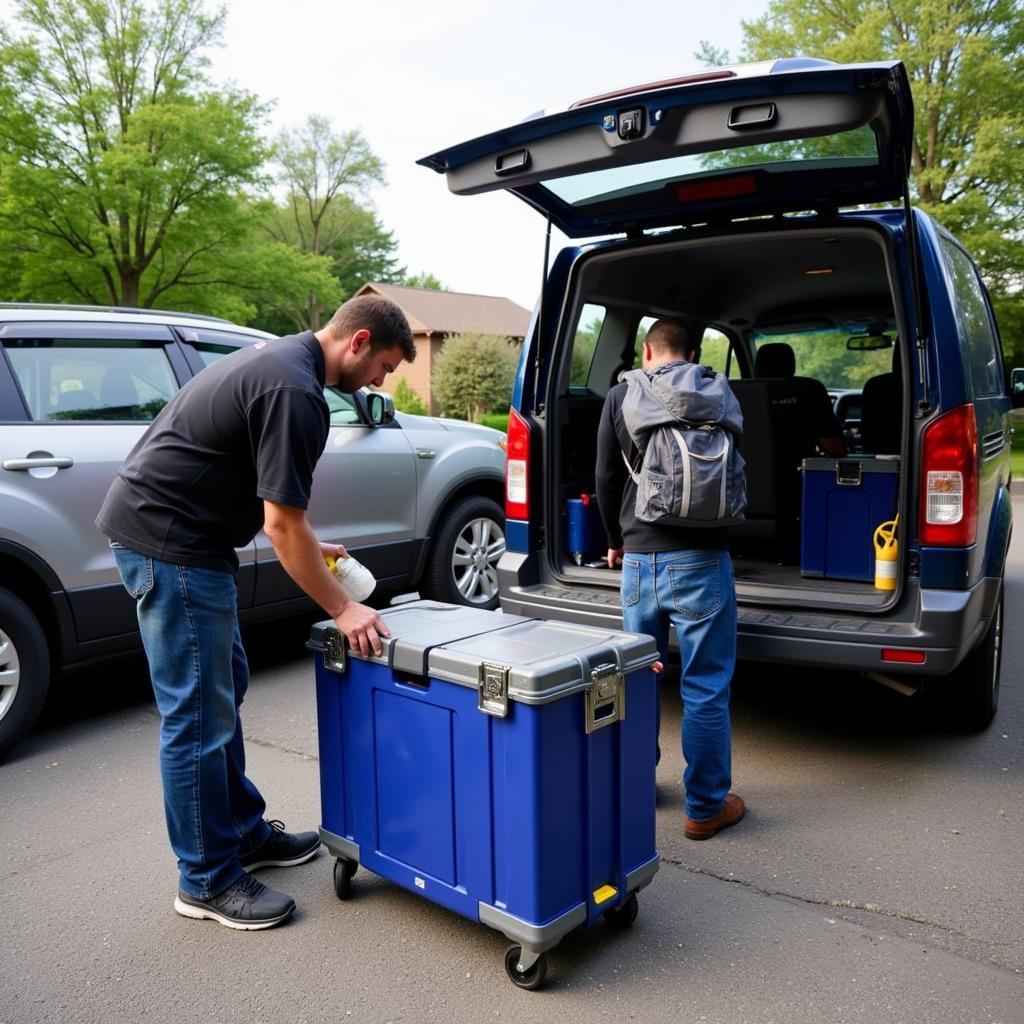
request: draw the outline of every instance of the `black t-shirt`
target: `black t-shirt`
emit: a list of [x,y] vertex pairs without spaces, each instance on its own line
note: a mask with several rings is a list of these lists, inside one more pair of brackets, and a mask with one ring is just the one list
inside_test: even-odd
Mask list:
[[150,557],[178,564],[228,571],[238,570],[235,548],[248,544],[263,525],[263,499],[298,508],[308,507],[314,468],[326,444],[330,415],[323,393],[325,370],[322,348],[311,331],[298,335],[255,343],[217,361],[192,379],[169,401],[129,455],[109,491],[95,523],[108,537]]
[[629,457],[631,465],[637,465],[641,454],[633,443],[623,421],[621,411],[628,384],[622,383],[612,387],[608,393],[599,423],[595,474],[598,503],[610,547],[624,547],[625,551],[639,554],[690,549],[724,549],[727,545],[727,535],[722,527],[688,527],[642,522],[635,517],[636,485],[626,469],[623,452]]

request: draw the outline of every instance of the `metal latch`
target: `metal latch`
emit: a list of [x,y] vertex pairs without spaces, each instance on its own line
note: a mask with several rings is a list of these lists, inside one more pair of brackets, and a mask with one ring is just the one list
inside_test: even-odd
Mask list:
[[503,718],[507,716],[508,710],[508,683],[510,666],[484,662],[479,667],[479,691],[478,710],[490,715]]
[[862,466],[860,462],[856,461],[846,461],[838,460],[836,466],[836,479],[837,485],[846,486],[860,486],[862,479]]
[[345,673],[347,666],[347,658],[343,635],[338,630],[330,630],[325,633],[323,653],[325,668],[341,673]]
[[586,691],[586,714],[585,729],[588,734],[598,729],[625,719],[625,680],[617,665],[612,663],[596,666],[591,672],[591,684]]

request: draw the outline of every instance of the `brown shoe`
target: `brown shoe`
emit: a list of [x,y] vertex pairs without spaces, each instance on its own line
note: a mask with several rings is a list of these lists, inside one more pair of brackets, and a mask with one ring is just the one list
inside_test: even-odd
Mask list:
[[725,798],[722,810],[715,816],[706,820],[696,821],[686,817],[684,824],[684,835],[691,840],[704,840],[710,838],[718,832],[735,824],[743,818],[745,813],[745,805],[743,799],[737,794],[730,791]]

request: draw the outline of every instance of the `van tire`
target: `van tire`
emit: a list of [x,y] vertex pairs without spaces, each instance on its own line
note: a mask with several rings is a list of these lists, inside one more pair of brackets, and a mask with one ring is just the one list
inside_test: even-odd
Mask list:
[[50,655],[44,632],[37,618],[25,603],[8,590],[0,588],[0,758],[33,727],[45,703],[50,681]]
[[998,707],[1003,640],[1003,590],[1001,586],[995,612],[983,638],[952,673],[940,680],[942,709],[947,722],[956,732],[971,733],[980,732],[988,727],[995,717]]
[[[496,560],[504,550],[505,516],[499,505],[492,499],[479,495],[460,498],[443,513],[438,523],[421,586],[424,596],[435,600],[485,609],[497,609],[499,601],[496,585]],[[459,588],[461,571],[455,564],[457,554],[465,552],[472,547],[475,532],[482,536],[490,550],[499,553],[490,559],[486,572],[487,580],[480,578],[478,583],[462,578],[463,586],[470,586],[469,594]]]

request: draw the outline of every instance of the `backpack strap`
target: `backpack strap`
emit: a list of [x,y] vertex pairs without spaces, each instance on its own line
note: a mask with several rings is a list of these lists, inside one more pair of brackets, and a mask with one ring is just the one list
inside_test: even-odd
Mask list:
[[634,483],[639,487],[640,479],[639,473],[634,470],[625,453],[620,450],[620,453],[627,470]]

